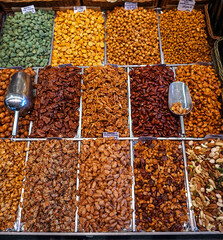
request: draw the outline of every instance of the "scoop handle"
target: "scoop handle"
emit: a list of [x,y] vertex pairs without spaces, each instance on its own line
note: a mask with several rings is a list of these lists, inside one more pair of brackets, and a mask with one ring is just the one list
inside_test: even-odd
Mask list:
[[180,121],[181,129],[181,133],[184,137],[185,134],[185,131],[184,120],[183,116],[180,116]]
[[14,119],[12,132],[12,136],[16,136],[17,132],[18,123],[19,117],[19,111],[15,111]]

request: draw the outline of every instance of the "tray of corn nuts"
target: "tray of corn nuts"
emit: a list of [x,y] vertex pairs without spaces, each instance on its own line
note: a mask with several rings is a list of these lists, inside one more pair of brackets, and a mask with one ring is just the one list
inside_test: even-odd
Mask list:
[[[88,9],[83,13],[74,14],[71,10],[57,12],[54,21],[53,45],[50,56],[51,66],[22,69],[32,77],[35,91],[33,107],[27,115],[20,117],[17,137],[12,137],[13,116],[4,105],[4,98],[11,76],[19,69],[9,68],[0,69],[0,142],[1,170],[0,193],[1,202],[0,215],[0,234],[23,234],[106,235],[150,235],[162,233],[171,234],[221,234],[223,221],[223,170],[223,129],[221,93],[221,84],[211,64],[196,63],[197,61],[210,62],[209,48],[206,44],[205,27],[202,13],[197,10],[187,13],[171,10],[162,12],[140,8],[128,11],[123,8],[117,8],[107,13]],[[189,114],[184,116],[185,134],[182,134],[180,118],[168,109],[168,93],[170,84],[176,81],[187,83],[192,98],[193,108]],[[177,28],[177,20],[171,21],[177,13],[178,22],[185,20],[197,44],[194,48],[189,34],[184,43],[179,41],[177,46],[173,45],[173,40],[183,35],[183,28]],[[46,17],[51,30],[53,13]],[[140,28],[140,21],[147,23]],[[28,67],[27,63],[20,66]]]

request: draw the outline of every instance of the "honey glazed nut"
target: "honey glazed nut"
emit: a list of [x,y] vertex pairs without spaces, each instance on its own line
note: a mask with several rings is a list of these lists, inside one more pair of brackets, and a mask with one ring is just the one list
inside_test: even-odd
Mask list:
[[26,168],[26,178],[24,190],[24,196],[22,212],[22,225],[24,225],[24,231],[35,232],[74,232],[75,230],[76,193],[76,184],[78,155],[77,150],[77,143],[73,141],[59,140],[49,140],[45,141],[30,142],[29,157]]
[[0,165],[0,230],[3,231],[14,228],[14,224],[17,219],[17,213],[20,200],[24,177],[24,170],[26,151],[26,147],[27,143],[21,142],[12,142],[8,140],[0,140],[0,160],[1,158]]
[[[5,107],[4,102],[5,95],[12,75],[19,71],[20,70],[12,69],[3,69],[1,70],[0,71],[0,138],[7,138],[11,137],[14,116],[13,112],[10,111]],[[19,119],[18,131],[17,135],[22,138],[24,138],[28,136],[29,126],[30,123],[29,118],[29,114],[24,115],[26,116],[20,116]],[[32,81],[34,81],[35,71],[30,68],[28,68],[24,70],[21,70],[25,72],[31,76]]]
[[131,103],[132,123],[132,127],[134,136],[159,136],[168,137],[172,136],[175,137],[179,136],[179,117],[178,117],[171,113],[168,107],[168,92],[169,86],[174,80],[174,75],[173,71],[169,68],[165,66],[145,66],[147,67],[135,68],[129,73],[131,82],[130,86],[131,90]]
[[184,167],[182,158],[182,152],[179,146],[180,142],[166,141],[149,141],[144,143],[140,142],[136,143],[134,150],[135,159],[134,163],[135,183],[135,198],[136,220],[137,231],[147,231],[149,232],[154,231],[158,232],[163,231],[183,231],[184,223],[188,223],[187,212],[186,194],[184,184],[184,173],[183,171]]
[[79,193],[80,196],[78,213],[79,217],[79,231],[90,232],[109,232],[126,230],[130,229],[130,225],[132,217],[133,209],[131,209],[132,195],[132,179],[133,175],[132,168],[130,164],[129,149],[129,141],[122,141],[102,138],[104,139],[88,140],[82,140],[80,163],[80,169],[79,180],[80,178]]
[[222,212],[223,204],[223,140],[214,140],[210,139],[205,141],[189,141],[186,146],[186,150],[188,162],[188,171],[190,183],[190,189],[192,198],[192,202],[193,208],[195,215],[196,224],[200,232],[201,231],[218,231],[223,232],[223,210]]
[[128,116],[128,109],[127,86],[127,74],[123,68],[116,68],[109,65],[104,66],[106,67],[92,67],[86,68],[83,77],[83,83],[82,87],[83,91],[82,102],[82,133],[83,137],[102,137],[104,132],[119,132],[120,137],[129,137]]
[[140,7],[134,10],[126,10],[122,7],[116,7],[112,12],[108,11],[106,26],[107,37],[106,38],[107,47],[108,63],[112,64],[127,65],[152,64],[156,64],[160,63],[159,41],[157,25],[157,15],[155,11],[146,9]]

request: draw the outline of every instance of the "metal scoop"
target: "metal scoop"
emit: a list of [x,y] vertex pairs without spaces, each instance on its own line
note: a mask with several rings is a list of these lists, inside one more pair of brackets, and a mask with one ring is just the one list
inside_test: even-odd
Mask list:
[[[180,116],[180,120],[181,128],[182,135],[185,135],[185,131],[184,124],[183,116],[187,114],[192,110],[193,106],[191,97],[188,86],[183,82],[174,82],[170,84],[169,88],[168,101],[168,105],[171,112],[175,114]],[[172,111],[171,108],[174,103],[177,103],[180,102],[183,108],[187,110],[186,113],[182,114],[179,114]]]
[[4,101],[6,107],[10,110],[14,111],[15,113],[12,132],[12,136],[16,136],[17,132],[18,122],[20,112],[21,113],[26,113],[32,107],[33,93],[32,83],[31,79],[29,75],[23,72],[17,72],[12,76],[8,87]]

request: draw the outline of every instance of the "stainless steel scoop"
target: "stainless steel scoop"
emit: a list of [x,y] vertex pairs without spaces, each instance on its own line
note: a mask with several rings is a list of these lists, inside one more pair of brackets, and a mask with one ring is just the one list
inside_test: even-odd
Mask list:
[[[184,124],[183,116],[187,114],[192,110],[193,106],[192,100],[191,97],[188,86],[183,82],[174,82],[169,85],[168,101],[168,105],[171,112],[175,114],[180,116],[180,120],[181,128],[182,135],[185,135],[185,131]],[[184,114],[178,114],[172,111],[171,108],[174,103],[178,103],[179,101],[184,109],[185,108],[188,111]]]
[[16,136],[17,132],[18,122],[20,112],[21,113],[26,113],[32,106],[33,94],[32,81],[29,75],[23,72],[16,72],[11,78],[6,94],[4,101],[6,107],[10,110],[14,111],[15,113],[12,132],[12,136]]

